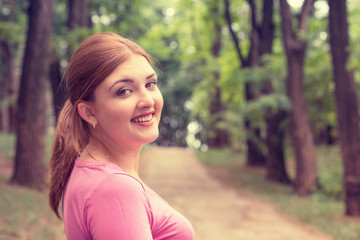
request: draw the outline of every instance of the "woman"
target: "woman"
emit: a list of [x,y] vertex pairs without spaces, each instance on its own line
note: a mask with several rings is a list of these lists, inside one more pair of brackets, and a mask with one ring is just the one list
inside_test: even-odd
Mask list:
[[69,240],[94,239],[132,239],[136,240],[159,239],[194,239],[193,229],[189,221],[171,207],[154,192],[144,184],[138,174],[138,166],[140,150],[144,144],[152,142],[158,137],[158,126],[163,105],[163,98],[157,86],[157,76],[145,51],[137,44],[114,33],[104,32],[92,36],[82,42],[73,55],[66,72],[66,81],[69,97],[59,116],[50,164],[50,206],[60,219],[58,209],[61,198],[66,236]]

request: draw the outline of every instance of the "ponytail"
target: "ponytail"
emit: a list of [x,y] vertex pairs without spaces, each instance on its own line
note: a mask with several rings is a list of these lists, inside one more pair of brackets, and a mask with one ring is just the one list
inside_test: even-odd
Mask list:
[[72,130],[74,125],[74,120],[73,122],[75,112],[77,112],[74,107],[68,99],[64,105],[63,109],[60,113],[56,129],[53,146],[52,152],[50,160],[50,182],[49,201],[51,209],[55,212],[56,216],[61,219],[58,208],[66,185],[66,183],[74,165],[75,160],[79,154],[75,146],[73,136]]

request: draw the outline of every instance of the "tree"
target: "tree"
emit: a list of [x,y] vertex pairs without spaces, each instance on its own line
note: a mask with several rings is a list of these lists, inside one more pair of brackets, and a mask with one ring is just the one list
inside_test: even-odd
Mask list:
[[[259,61],[260,48],[259,47],[259,32],[257,28],[256,16],[255,3],[251,0],[248,1],[251,8],[251,19],[252,27],[250,40],[251,44],[247,57],[244,57],[242,52],[241,52],[239,39],[233,29],[231,24],[233,24],[230,12],[230,0],[224,0],[225,8],[225,17],[232,39],[234,43],[240,64],[240,68],[249,68],[255,66],[259,66],[260,62]],[[262,141],[259,128],[253,127],[248,117],[245,117],[245,128],[247,133],[247,137],[246,141],[247,145],[247,164],[255,166],[258,165],[265,165],[265,157],[258,145],[258,141]],[[252,83],[248,81],[245,84],[245,95],[246,101],[250,101],[254,100],[258,97],[252,88]]]
[[45,88],[49,69],[50,47],[50,39],[52,31],[52,20],[53,2],[50,0],[33,0],[29,2],[27,39],[23,61],[23,69],[21,77],[20,89],[18,101],[18,111],[17,140],[14,171],[11,180],[12,183],[39,189],[43,187],[45,179],[44,146],[44,139],[46,130],[45,115]]
[[346,214],[350,216],[360,216],[360,131],[359,124],[360,120],[358,98],[354,78],[354,72],[347,69],[347,64],[349,57],[348,47],[349,45],[349,39],[346,1],[340,0],[329,0],[329,23],[330,43],[332,58],[335,87],[335,96],[337,119],[341,151],[343,161],[344,169],[345,203],[346,207]]
[[[191,91],[188,98],[184,100],[183,108],[187,111],[192,112],[188,119],[192,118],[191,125],[194,126],[201,122],[195,130],[188,131],[185,135],[186,143],[195,148],[206,147],[200,143],[205,143],[212,147],[216,148],[228,146],[229,142],[229,137],[225,124],[224,115],[225,105],[222,93],[221,81],[223,77],[222,72],[223,40],[223,23],[221,13],[221,1],[217,0],[207,1],[191,1],[187,0],[181,2],[175,23],[176,23],[176,41],[179,45],[180,54],[178,55],[180,60],[180,70],[175,84],[182,87],[182,91],[187,90]],[[188,21],[193,23],[190,25],[183,25]]]
[[[266,113],[266,138],[265,140],[267,148],[266,163],[266,179],[273,181],[284,183],[290,183],[290,180],[286,171],[285,163],[284,148],[285,128],[283,123],[287,118],[287,112],[283,109],[279,109],[275,111],[268,109]],[[266,54],[270,54],[273,52],[274,30],[274,23],[273,19],[274,7],[274,0],[264,0],[262,8],[262,21],[257,20],[255,14],[256,10],[256,6],[253,2],[251,5],[253,10],[254,19],[252,24],[253,28],[258,29],[260,42],[259,46],[260,50],[259,58]],[[271,80],[270,78],[262,88],[264,94],[270,94],[274,92]]]
[[[53,95],[53,101],[55,117],[57,119],[60,111],[67,98],[66,91],[64,84],[62,81],[61,60],[57,55],[54,48],[53,51],[50,68],[50,76],[51,84]],[[89,16],[87,0],[67,0],[67,9],[68,15],[66,24],[69,31],[68,34],[77,29],[78,28],[91,28],[91,20]],[[73,50],[70,45],[67,50],[67,58],[70,59]]]
[[88,11],[88,7],[87,0],[68,0],[68,14],[67,27],[71,30],[73,30],[80,27],[89,27],[91,26],[91,22]]
[[[0,6],[0,8],[4,9],[1,14],[0,21],[3,22],[2,26],[0,28],[0,54],[1,58],[0,61],[3,68],[0,68],[1,77],[0,84],[0,131],[11,132],[15,132],[15,105],[14,101],[15,97],[15,64],[16,44],[20,39],[22,37],[18,37],[19,31],[21,27],[15,23],[16,19],[16,11],[21,13],[21,10],[17,9],[17,3],[9,0],[4,0]],[[13,29],[17,27],[16,31]],[[15,34],[17,35],[15,38]]]
[[295,191],[300,195],[309,195],[317,186],[317,173],[314,144],[304,97],[304,89],[303,82],[305,53],[307,44],[305,38],[307,30],[309,16],[315,0],[305,0],[302,7],[299,17],[296,30],[293,29],[293,21],[289,5],[286,0],[280,0],[280,6],[282,37],[287,59],[287,93],[292,105],[290,112],[290,134],[295,155],[296,165]]
[[[222,122],[223,106],[221,99],[221,89],[218,83],[220,79],[220,73],[219,69],[213,69],[212,75],[214,83],[214,87],[210,102],[210,129],[211,133],[208,139],[208,146],[216,148],[227,146],[229,143],[228,139],[228,135],[225,129],[218,126]],[[214,22],[214,40],[212,44],[211,51],[212,57],[216,59],[220,57],[221,48],[222,44],[222,25],[220,22],[218,1],[214,1],[211,6],[209,10],[212,14],[212,18]]]
[[[260,146],[264,141],[260,135],[260,131],[259,127],[254,126],[249,117],[245,117],[245,126],[247,133],[247,165],[263,165],[267,164],[267,168],[269,171],[268,178],[275,181],[288,182],[288,178],[285,169],[283,151],[283,133],[284,129],[279,127],[280,123],[285,119],[286,115],[280,111],[277,113],[269,111],[266,118],[267,122],[267,135],[265,143],[268,149],[268,154],[266,158]],[[266,54],[271,54],[272,50],[274,37],[273,8],[274,3],[273,0],[264,0],[261,11],[262,17],[258,16],[259,10],[256,1],[250,0],[247,1],[251,12],[251,20],[250,49],[246,58],[241,51],[239,38],[233,28],[233,22],[230,11],[230,0],[224,0],[225,8],[225,17],[240,63],[240,68],[245,69],[250,69],[264,65],[261,58]],[[262,92],[255,90],[254,83],[248,80],[245,84],[245,97],[247,102],[251,102],[256,100],[264,93],[268,94],[273,92],[270,78],[266,82],[262,88]]]
[[288,184],[291,182],[287,173],[285,163],[284,147],[285,131],[284,122],[287,117],[287,111],[279,109],[277,112],[273,112],[270,110],[268,110],[266,120],[267,124],[266,129],[267,136],[266,137],[266,141],[268,152],[267,151],[266,172],[266,179],[272,181]]

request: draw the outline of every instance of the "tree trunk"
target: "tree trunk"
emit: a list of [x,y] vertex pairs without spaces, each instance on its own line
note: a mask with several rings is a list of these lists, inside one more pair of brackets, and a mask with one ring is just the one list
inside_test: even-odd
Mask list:
[[[305,103],[304,94],[303,78],[304,72],[304,65],[306,46],[306,42],[298,39],[293,31],[292,22],[292,18],[289,5],[286,0],[280,0],[281,23],[282,29],[282,36],[287,59],[287,93],[292,104],[292,108],[290,112],[290,134],[295,154],[296,166],[296,176],[295,189],[298,195],[307,195],[313,192],[316,188],[318,184],[316,174],[317,173],[313,135],[311,130]],[[304,34],[307,30],[307,21],[313,4],[313,0],[305,0],[299,19],[298,31],[302,31]]]
[[11,118],[11,113],[12,113],[11,109],[12,105],[11,100],[14,93],[13,89],[14,83],[14,69],[13,64],[14,60],[12,52],[12,44],[9,43],[8,40],[3,40],[0,44],[1,50],[3,54],[3,60],[5,67],[3,70],[3,82],[1,83],[0,102],[2,102],[0,110],[1,119],[0,120],[1,122],[0,131],[7,132],[11,132],[12,127]]
[[290,111],[290,134],[295,154],[296,164],[296,180],[295,184],[296,192],[300,195],[307,195],[313,192],[317,186],[317,176],[316,178],[317,171],[315,155],[315,150],[313,136],[310,125],[304,97],[303,76],[304,60],[305,48],[299,52],[292,52],[287,54],[288,64],[287,92],[292,104],[292,108]]
[[[287,112],[281,109],[275,112],[268,110],[266,117],[266,144],[268,152],[266,158],[266,179],[272,181],[288,184],[290,180],[287,173],[285,163],[284,149],[285,127],[283,123],[287,118]],[[264,0],[262,11],[263,16],[260,31],[261,56],[265,54],[271,54],[272,52],[274,36],[274,23],[273,19],[274,5],[274,0]],[[263,88],[264,94],[269,94],[273,93],[271,78],[267,83]]]
[[[228,135],[225,129],[219,128],[218,123],[222,122],[222,116],[223,108],[221,100],[221,88],[217,84],[220,79],[220,73],[217,69],[213,72],[213,76],[215,88],[214,96],[211,96],[210,107],[210,111],[212,119],[210,121],[210,130],[211,132],[208,141],[209,147],[216,148],[220,148],[229,145]],[[212,47],[212,55],[215,59],[219,58],[222,42],[222,28],[221,24],[217,21],[218,15],[218,10],[217,6],[211,9],[211,10],[214,15],[215,38]]]
[[40,189],[44,187],[45,178],[44,147],[44,139],[46,130],[45,117],[45,88],[48,75],[50,55],[50,39],[52,31],[52,24],[53,2],[50,0],[33,0],[29,2],[27,39],[23,63],[23,68],[18,103],[18,115],[17,140],[14,172],[12,177],[11,182],[25,186]]
[[[261,135],[261,131],[259,127],[252,126],[252,122],[245,118],[245,126],[247,134],[247,165],[252,166],[266,166],[266,158],[262,148],[264,144],[264,140]],[[249,50],[248,60],[242,64],[242,68],[250,68],[262,65],[261,64],[261,35],[260,30],[261,28],[258,23],[257,14],[257,7],[256,3],[252,0],[248,0],[251,12],[251,23],[252,27],[250,41],[251,41],[250,52]],[[250,81],[245,84],[245,91],[246,101],[250,102],[259,98],[260,94],[259,92],[255,92],[253,85]]]
[[[272,113],[267,115],[267,128],[266,145],[269,153],[274,153],[278,157],[268,156],[266,159],[260,147],[263,141],[260,135],[260,129],[252,127],[250,121],[245,118],[245,127],[247,131],[247,165],[260,166],[267,165],[269,171],[268,175],[272,178],[271,176],[282,176],[280,177],[275,177],[271,180],[277,181],[278,178],[282,183],[287,177],[283,153],[283,147],[284,129],[277,127],[280,120],[278,114],[282,115],[282,113]],[[253,0],[247,0],[251,9],[252,29],[251,46],[249,54],[247,58],[244,58],[240,50],[239,40],[232,28],[232,21],[230,11],[230,0],[224,0],[225,10],[225,18],[239,58],[242,68],[261,65],[261,55],[272,53],[272,49],[274,36],[273,10],[274,2],[273,0],[264,0],[262,8],[262,19],[261,24],[259,24],[256,15],[257,11],[256,4]],[[256,99],[256,95],[253,93],[252,86],[246,82],[245,89],[246,100],[249,101]],[[270,79],[265,88],[264,92],[268,94],[272,92],[271,80]],[[268,163],[266,164],[267,161],[275,161]],[[272,131],[273,126],[276,130]]]
[[283,124],[284,121],[287,117],[287,113],[281,110],[276,113],[269,113],[269,117],[267,119],[267,135],[266,142],[268,149],[267,159],[266,174],[266,179],[268,180],[282,183],[287,184],[291,183],[286,170],[284,152],[284,138],[285,132]]
[[251,122],[250,121],[246,119],[245,124],[247,135],[246,141],[247,145],[247,158],[246,156],[247,162],[245,163],[249,166],[265,166],[266,164],[266,158],[262,150],[263,140],[260,133],[260,128],[256,128],[251,126]]
[[[53,100],[53,108],[55,116],[55,120],[57,121],[60,111],[65,102],[67,98],[65,83],[66,82],[62,82],[62,75],[61,70],[60,61],[58,58],[54,58],[51,60],[50,67],[50,76]],[[55,53],[52,54],[55,55]]]
[[360,133],[359,124],[360,120],[358,99],[353,72],[347,69],[349,38],[347,16],[346,1],[340,0],[329,1],[329,22],[330,44],[332,56],[334,80],[335,82],[335,100],[336,104],[337,120],[341,150],[344,168],[345,201],[346,209],[346,214],[350,216],[360,216]]
[[327,124],[325,128],[325,143],[328,145],[332,145],[336,142],[335,141],[333,134],[333,126],[329,124]]
[[[261,132],[259,127],[254,127],[248,117],[245,116],[244,122],[245,124],[246,133],[247,153],[247,159],[246,164],[249,166],[265,166],[266,164],[266,158],[264,152],[262,151],[262,147],[264,141],[261,135]],[[251,101],[256,100],[259,96],[259,94],[255,95],[254,92],[253,88],[253,84],[249,82],[245,83],[245,93],[246,101],[250,102]],[[243,66],[243,68],[249,68],[252,66]],[[252,65],[255,66],[257,65]]]
[[[224,0],[225,9],[225,19],[227,23],[229,31],[233,40],[240,63],[240,68],[248,68],[260,65],[261,50],[259,26],[258,26],[256,18],[256,3],[252,0],[248,0],[248,3],[251,9],[252,29],[250,42],[251,42],[250,50],[246,58],[242,55],[240,48],[240,43],[239,39],[237,35],[232,28],[232,18],[230,12],[230,0]],[[263,144],[263,140],[260,134],[260,129],[256,127],[252,126],[251,122],[246,116],[244,120],[244,124],[247,134],[246,140],[247,146],[247,165],[252,166],[265,166],[266,159],[261,147]],[[252,83],[248,82],[245,85],[245,93],[246,101],[251,101],[256,99],[260,95],[254,93]]]
[[67,27],[71,30],[82,27],[89,27],[91,26],[91,22],[89,17],[87,0],[68,0],[68,12]]
[[[59,113],[67,98],[66,88],[64,82],[62,82],[62,75],[61,70],[60,59],[56,55],[55,51],[53,49],[53,55],[50,66],[50,77],[53,96],[53,107],[56,121],[57,121]],[[88,7],[87,0],[68,0],[68,13],[67,26],[70,31],[77,28],[86,27],[91,27],[91,22],[88,11]],[[68,59],[70,59],[72,53],[69,48],[67,53]]]
[[[247,151],[246,164],[249,166],[265,166],[266,164],[266,158],[264,153],[262,150],[263,142],[263,138],[261,137],[261,133],[260,128],[252,126],[252,124],[250,120],[245,115],[244,124],[245,122],[246,135]],[[254,91],[252,88],[252,83],[248,82],[249,83],[245,83],[245,91],[246,101],[250,102],[258,98],[260,96],[255,96]]]
[[[1,83],[0,98],[0,102],[2,102],[0,109],[0,131],[9,132],[14,132],[15,124],[12,120],[14,112],[14,104],[12,100],[15,98],[14,83],[14,55],[13,53],[14,49],[14,45],[7,39],[3,39],[0,43],[1,50],[0,50],[2,54],[1,61],[4,66],[3,73],[3,82]],[[7,15],[5,20],[9,22],[14,22],[15,3],[8,0],[5,0],[3,4],[7,6],[10,10],[10,13]]]

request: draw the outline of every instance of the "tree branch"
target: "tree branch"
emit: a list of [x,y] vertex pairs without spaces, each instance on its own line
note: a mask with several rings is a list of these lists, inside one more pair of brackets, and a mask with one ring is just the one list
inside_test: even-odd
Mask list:
[[251,11],[251,19],[253,28],[255,25],[256,27],[257,29],[259,25],[257,19],[257,14],[256,7],[257,9],[255,2],[252,0],[247,0],[248,3],[250,7]]
[[240,42],[237,36],[232,27],[232,20],[230,12],[230,0],[224,0],[225,6],[225,18],[231,35],[234,43],[234,45],[242,66],[246,65],[246,62],[243,56],[242,55],[239,44],[241,44],[238,42]]
[[255,65],[259,65],[261,47],[260,38],[260,24],[258,23],[257,16],[257,8],[256,3],[252,0],[247,0],[251,10],[251,24],[252,28],[251,33],[251,42],[249,54],[248,53],[249,64],[253,66]]
[[261,37],[260,36],[261,41],[261,55],[264,54],[271,53],[272,51],[273,42],[274,34],[274,21],[273,23],[274,0],[264,0],[263,7],[263,11],[262,9],[263,14],[261,26],[261,33],[260,31]]
[[298,25],[298,29],[301,31],[306,31],[308,26],[308,22],[309,16],[314,4],[315,0],[305,0],[302,7],[301,11]]
[[[302,49],[303,47],[304,42],[299,40],[296,36],[293,29],[292,24],[292,15],[290,9],[290,7],[286,0],[280,0],[280,8],[281,20],[281,24],[283,39],[284,44],[286,51],[297,49]],[[308,0],[304,1],[308,2]]]
[[283,37],[286,43],[290,43],[288,42],[291,41],[291,36],[293,36],[294,35],[292,27],[292,17],[290,9],[290,7],[287,2],[286,0],[280,0],[280,5],[281,21],[281,25],[282,29]]

